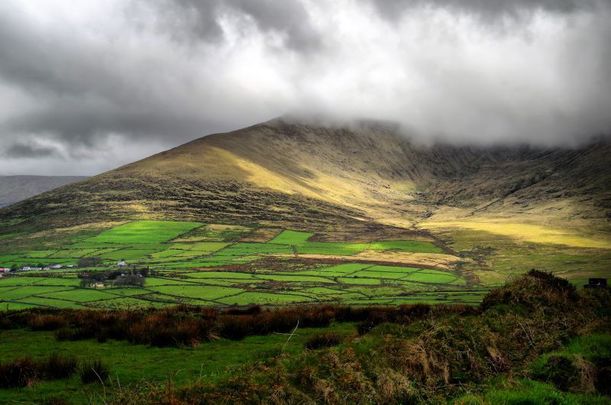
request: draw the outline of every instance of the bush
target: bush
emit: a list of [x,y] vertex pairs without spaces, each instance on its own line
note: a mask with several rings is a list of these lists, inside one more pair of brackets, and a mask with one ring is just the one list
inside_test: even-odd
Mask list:
[[43,377],[50,380],[67,378],[71,376],[76,372],[77,366],[77,359],[73,356],[66,356],[55,353],[40,365]]
[[252,305],[245,308],[233,307],[226,310],[224,311],[228,315],[254,315],[258,314],[262,312],[262,310],[261,306],[257,305]]
[[36,315],[32,317],[27,321],[31,329],[35,331],[47,331],[56,330],[66,326],[66,322],[64,318],[58,315],[51,315],[53,314],[45,315]]
[[549,307],[560,310],[572,307],[578,299],[578,295],[575,287],[566,280],[555,276],[551,273],[544,272],[533,269],[523,276],[506,285],[493,290],[485,296],[481,304],[481,308],[486,310],[498,305],[509,305],[520,306],[529,310],[545,307]]
[[24,387],[31,385],[36,379],[45,379],[50,380],[67,378],[75,373],[77,366],[77,361],[75,357],[71,356],[64,356],[54,353],[47,360],[35,361],[29,357],[18,359],[8,363],[0,364],[0,388]]
[[115,278],[113,285],[117,286],[133,286],[140,287],[144,286],[145,278],[139,274],[127,274],[127,275]]
[[88,339],[95,337],[95,332],[87,329],[81,328],[63,328],[56,331],[55,335],[56,339],[61,341],[66,340],[72,341]]
[[79,259],[78,263],[78,267],[80,268],[87,267],[95,267],[101,265],[103,262],[102,258],[98,257],[84,257]]
[[36,363],[29,357],[23,357],[25,358],[18,359],[8,363],[0,364],[0,388],[9,388],[30,386],[36,380],[39,375],[39,369]]
[[95,383],[104,383],[108,378],[110,374],[108,367],[99,360],[95,360],[88,363],[86,363],[82,366],[80,372],[80,376],[82,383],[86,384]]
[[331,347],[336,346],[340,344],[342,339],[337,333],[331,332],[326,332],[311,336],[305,344],[305,348],[313,350],[318,349],[326,347]]
[[222,320],[220,330],[220,336],[227,339],[236,340],[240,340],[248,336],[250,332],[254,329],[253,319],[249,316],[241,316],[237,317],[233,316],[234,317],[225,317],[221,318]]
[[594,384],[596,380],[596,367],[582,358],[577,356],[557,355],[552,355],[535,364],[532,375],[536,379],[543,381],[552,383],[557,388],[563,391],[584,392],[590,392],[595,390]]

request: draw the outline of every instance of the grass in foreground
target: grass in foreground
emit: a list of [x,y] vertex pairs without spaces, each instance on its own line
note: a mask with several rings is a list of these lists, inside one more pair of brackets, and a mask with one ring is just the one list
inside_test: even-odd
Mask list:
[[[312,312],[307,319],[318,313],[336,322],[303,337],[294,349],[257,351],[250,343],[258,340],[253,337],[237,342],[220,340],[202,341],[193,348],[174,348],[158,349],[137,344],[128,345],[114,339],[62,341],[58,344],[105,356],[121,370],[121,361],[126,361],[124,373],[134,373],[136,380],[165,361],[170,368],[148,375],[144,381],[107,387],[105,397],[94,397],[100,402],[117,404],[164,403],[180,404],[203,403],[251,403],[255,402],[359,404],[384,403],[449,403],[481,404],[496,403],[519,404],[557,403],[561,404],[610,403],[605,386],[611,362],[611,321],[608,309],[611,305],[610,290],[578,291],[566,281],[545,273],[533,271],[506,286],[493,291],[485,297],[478,311],[465,307],[465,312],[448,311],[423,305],[401,308],[378,307],[363,311],[357,308]],[[288,339],[296,321],[277,323],[275,312],[264,313],[265,321],[250,309],[234,309],[219,317],[220,336],[240,336],[242,320],[252,319],[251,327],[267,327],[262,341],[291,346],[296,338]],[[162,381],[178,357],[190,365],[189,353],[198,353],[201,369],[206,370],[219,359],[240,358],[245,362],[225,368],[217,377],[185,368],[185,376],[175,375],[171,384]],[[1,332],[12,345],[49,334],[18,329]],[[142,370],[132,364],[131,353],[119,358],[121,350],[129,350],[139,358],[150,359],[150,353],[155,353],[156,364],[143,363]],[[577,376],[578,385],[563,385],[556,375],[569,367],[570,375]],[[25,346],[35,356],[46,356],[45,342],[33,342]],[[79,311],[67,311],[68,322],[85,322],[90,316],[79,316]],[[185,323],[168,322],[177,337],[186,332]],[[74,387],[81,398],[101,391]],[[29,317],[28,312],[10,316],[10,325]],[[197,309],[192,316],[205,318],[210,310]],[[44,395],[51,396],[58,392],[58,387],[50,385]],[[548,362],[555,357],[567,358],[569,362]],[[352,323],[337,324],[348,319],[357,322],[356,332]],[[226,323],[224,316],[234,317],[237,323]],[[136,331],[138,322],[130,321],[130,330]],[[53,319],[31,324],[41,327]],[[157,317],[164,312],[150,312],[147,316]],[[163,331],[162,327],[154,326],[150,331]],[[211,349],[206,358],[203,351],[207,346]],[[105,322],[90,322],[96,328]],[[174,357],[166,361],[163,352]],[[220,347],[228,345],[227,353]]]

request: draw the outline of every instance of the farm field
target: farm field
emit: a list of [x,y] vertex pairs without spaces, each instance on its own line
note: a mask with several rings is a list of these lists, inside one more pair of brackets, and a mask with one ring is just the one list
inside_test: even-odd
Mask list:
[[[18,271],[0,279],[0,308],[17,309],[32,307],[119,308],[154,307],[184,303],[188,304],[216,306],[259,304],[272,305],[331,302],[359,305],[415,303],[477,303],[487,289],[475,283],[456,266],[428,264],[438,258],[455,258],[431,239],[379,240],[367,242],[339,242],[312,240],[315,234],[311,232],[277,229],[264,241],[254,242],[251,236],[258,229],[240,226],[171,221],[133,221],[104,230],[95,235],[77,237],[61,249],[35,248],[21,252],[8,252],[0,255],[0,266],[13,267],[29,266],[40,270]],[[127,263],[122,272],[134,268],[148,268],[150,273],[141,286],[115,286],[111,283],[95,286],[83,285],[79,276],[81,272],[91,273],[117,270],[119,260]],[[94,267],[83,258],[96,258],[98,262]],[[59,270],[44,267],[58,264],[64,266]]]

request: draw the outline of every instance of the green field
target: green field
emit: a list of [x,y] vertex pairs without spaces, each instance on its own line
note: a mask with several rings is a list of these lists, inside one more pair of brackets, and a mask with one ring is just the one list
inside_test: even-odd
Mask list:
[[99,383],[84,387],[77,375],[64,380],[38,382],[32,387],[26,388],[0,389],[0,403],[42,403],[49,398],[62,393],[65,398],[70,398],[70,403],[104,403],[104,391],[114,390],[121,386],[134,386],[146,379],[147,383],[162,383],[172,380],[174,384],[182,385],[195,381],[210,383],[221,380],[235,373],[242,365],[267,359],[271,354],[283,352],[287,355],[296,355],[303,351],[304,344],[309,337],[323,331],[331,330],[343,336],[348,336],[354,333],[355,329],[353,324],[339,324],[328,328],[312,328],[300,329],[287,343],[287,337],[281,334],[248,337],[241,341],[235,341],[223,339],[200,345],[194,348],[159,348],[118,341],[111,341],[101,344],[93,340],[75,341],[57,341],[51,332],[32,332],[21,330],[2,331],[3,343],[0,347],[0,360],[7,361],[24,356],[27,347],[27,354],[35,359],[44,357],[51,353],[69,354],[74,355],[80,360],[103,359],[111,370],[112,378],[107,387],[102,387]]
[[[78,265],[80,258],[99,257],[103,264],[94,268],[68,268],[18,272],[0,279],[0,308],[7,309],[42,306],[71,307],[144,307],[185,303],[203,305],[229,305],[331,302],[382,303],[392,304],[422,300],[428,302],[462,302],[475,303],[485,289],[467,283],[466,279],[453,268],[431,268],[399,263],[380,264],[358,261],[358,253],[375,250],[383,259],[385,252],[409,252],[436,255],[443,251],[431,241],[415,240],[379,240],[363,243],[310,241],[315,233],[279,229],[276,236],[265,242],[243,242],[239,240],[255,228],[208,225],[195,222],[160,221],[134,221],[101,231],[97,234],[77,237],[61,249],[44,249],[37,247],[21,252],[8,252],[0,257],[0,265],[9,266],[67,264]],[[82,271],[100,271],[116,269],[118,260],[125,260],[130,265],[150,268],[154,274],[140,287],[114,287],[108,283],[98,289],[81,285],[77,274]],[[316,261],[308,260],[309,255],[315,255]],[[449,292],[463,295],[452,296]]]
[[202,225],[196,222],[158,221],[135,221],[111,229],[103,232],[93,238],[87,239],[83,242],[93,244],[103,244],[107,243],[112,244],[153,244],[166,242]]

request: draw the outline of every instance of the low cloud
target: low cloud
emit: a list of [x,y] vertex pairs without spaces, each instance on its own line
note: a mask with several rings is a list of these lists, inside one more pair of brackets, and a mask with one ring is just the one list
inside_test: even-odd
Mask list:
[[57,157],[60,157],[61,155],[58,150],[54,147],[36,144],[16,143],[7,147],[3,155],[7,158],[13,159],[24,158]]
[[[230,130],[286,114],[318,114],[339,119],[365,118],[397,121],[408,134],[431,142],[438,139],[459,143],[492,143],[575,144],[592,135],[611,132],[611,4],[602,0],[519,0],[497,1],[471,0],[369,0],[326,2],[316,0],[258,1],[135,0],[26,2],[7,0],[0,3],[0,155],[0,173],[21,171],[29,160],[44,157],[46,168],[66,174],[92,174],[212,132]],[[39,162],[31,171],[41,171]]]

